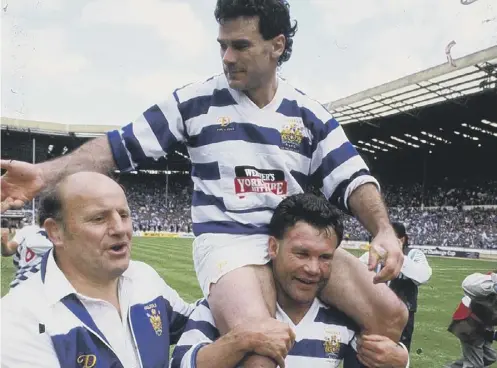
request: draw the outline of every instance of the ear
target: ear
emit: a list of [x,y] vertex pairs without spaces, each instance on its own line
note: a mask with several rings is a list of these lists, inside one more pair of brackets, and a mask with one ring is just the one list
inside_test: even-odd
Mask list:
[[44,227],[47,233],[50,240],[54,245],[55,246],[59,246],[59,247],[63,245],[63,237],[64,239],[63,233],[64,231],[61,225],[57,223],[54,219],[50,218],[47,218],[44,223]]
[[281,34],[272,39],[272,57],[277,60],[283,53],[285,49],[286,41],[285,35]]
[[279,245],[278,241],[275,237],[271,236],[270,235],[268,242],[268,253],[271,259],[275,259],[278,253],[279,249]]

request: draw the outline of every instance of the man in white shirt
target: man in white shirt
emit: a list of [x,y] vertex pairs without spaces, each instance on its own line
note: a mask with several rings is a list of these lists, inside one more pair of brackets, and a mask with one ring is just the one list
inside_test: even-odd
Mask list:
[[11,289],[15,287],[35,273],[39,272],[42,257],[48,250],[52,249],[53,245],[49,239],[43,225],[46,218],[44,214],[40,213],[38,220],[38,225],[26,225],[16,232],[14,236],[10,241],[8,238],[8,232],[2,232],[1,242],[2,256],[13,256],[13,263],[16,269],[14,278],[10,285]]
[[166,367],[169,359],[169,346],[176,343],[194,306],[184,302],[174,290],[169,287],[151,267],[143,263],[130,260],[132,227],[129,207],[123,190],[116,182],[103,174],[87,172],[81,172],[64,178],[42,198],[40,207],[46,216],[44,226],[54,247],[43,256],[40,271],[9,292],[1,301],[2,317],[2,348],[1,353],[2,367],[10,368],[37,367],[41,368],[122,367]]

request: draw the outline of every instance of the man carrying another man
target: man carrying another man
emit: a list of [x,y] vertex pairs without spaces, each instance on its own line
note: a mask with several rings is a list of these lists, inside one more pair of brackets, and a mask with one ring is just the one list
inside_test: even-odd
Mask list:
[[[270,234],[268,247],[277,293],[277,319],[290,325],[297,335],[294,346],[282,346],[283,353],[271,355],[280,367],[338,367],[342,360],[345,368],[360,367],[364,365],[368,367],[407,367],[409,361],[407,349],[384,336],[372,335],[358,336],[360,332],[357,325],[341,311],[324,305],[317,297],[330,276],[331,262],[343,235],[343,226],[338,215],[325,199],[311,194],[299,194],[286,198],[278,205],[269,224]],[[272,339],[253,333],[250,323],[243,324],[221,337],[205,298],[193,312],[182,336],[173,352],[171,368],[235,368],[249,354],[254,352],[261,355],[268,355],[268,351],[254,349],[254,342],[264,340],[263,349],[281,340],[281,335],[276,331],[270,335]]]

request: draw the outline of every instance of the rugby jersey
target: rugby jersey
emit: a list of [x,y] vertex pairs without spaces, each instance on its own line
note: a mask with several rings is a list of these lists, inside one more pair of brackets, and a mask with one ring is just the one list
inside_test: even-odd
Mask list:
[[175,90],[164,102],[152,106],[135,120],[119,129],[107,133],[113,156],[119,170],[124,172],[139,169],[141,165],[167,155],[172,147],[179,142],[185,144],[188,150],[192,166],[191,174],[194,185],[192,200],[192,231],[197,236],[204,234],[230,234],[245,235],[268,234],[267,227],[274,209],[284,197],[302,192],[311,185],[320,188],[328,200],[347,211],[347,199],[354,189],[360,185],[369,182],[378,183],[370,174],[366,165],[346,136],[340,125],[323,106],[279,78],[277,91],[272,101],[261,109],[243,93],[230,88],[225,77],[222,73],[201,83],[194,83]]
[[54,246],[49,239],[45,230],[36,225],[24,226],[19,232],[18,230],[12,240],[19,244],[13,257],[13,263],[16,269],[16,272],[13,280],[10,285],[11,288],[16,287],[21,282],[26,280],[33,274],[39,272],[42,256]]
[[[285,367],[290,368],[310,367],[317,368],[323,368],[338,367],[342,359],[345,367],[363,367],[357,359],[355,337],[358,327],[352,320],[343,313],[336,309],[325,305],[316,298],[309,310],[298,325],[294,324],[284,311],[277,304],[276,319],[287,323],[294,329],[296,336],[295,343],[285,359]],[[203,300],[190,316],[184,331],[173,352],[170,367],[175,368],[187,368],[196,367],[196,354],[201,347],[216,340],[220,335],[217,329],[207,302]]]

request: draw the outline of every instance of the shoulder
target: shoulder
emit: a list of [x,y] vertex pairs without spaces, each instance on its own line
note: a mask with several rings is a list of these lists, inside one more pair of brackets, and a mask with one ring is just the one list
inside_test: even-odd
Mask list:
[[221,90],[226,89],[226,92],[228,86],[225,78],[223,74],[218,74],[208,78],[204,80],[192,82],[181,87],[176,89],[173,94],[178,103],[183,103],[188,101],[197,97],[201,97],[210,96],[214,94],[216,90]]
[[283,79],[279,79],[281,84],[285,90],[284,97],[284,103],[289,104],[293,104],[295,108],[299,109],[302,117],[313,118],[318,119],[324,123],[333,118],[332,114],[327,110],[325,106],[316,100],[307,95],[306,93],[290,84],[290,83]]
[[333,306],[329,306],[319,301],[319,309],[314,322],[320,322],[327,325],[332,325],[338,327],[345,327],[349,330],[354,333],[360,330],[359,326],[348,315]]

